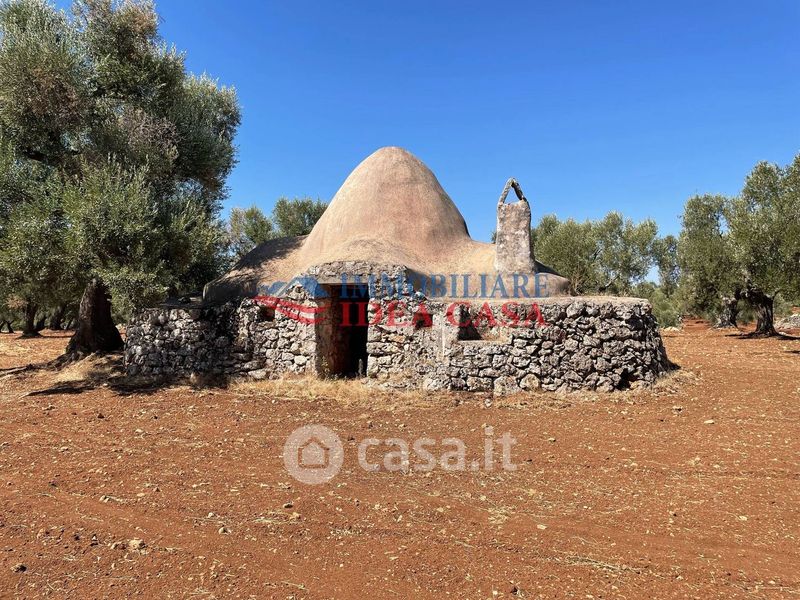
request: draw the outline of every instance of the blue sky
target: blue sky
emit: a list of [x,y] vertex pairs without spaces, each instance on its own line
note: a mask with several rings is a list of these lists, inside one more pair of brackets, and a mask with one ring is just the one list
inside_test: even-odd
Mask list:
[[800,149],[800,2],[789,0],[753,2],[452,2],[440,1],[286,2],[194,0],[159,0],[163,37],[187,53],[187,66],[237,88],[244,116],[238,138],[239,164],[229,180],[231,195],[225,207],[257,205],[268,213],[279,196],[309,195],[329,200],[352,169],[371,152],[384,145],[401,145],[420,157],[434,172],[464,214],[473,237],[487,241],[494,226],[496,200],[507,177],[516,176],[532,203],[535,220],[545,212],[578,219],[598,218],[615,209],[636,220],[652,216],[665,234],[677,232],[683,204],[691,194],[706,192],[737,193],[747,173],[759,159],[787,164]]

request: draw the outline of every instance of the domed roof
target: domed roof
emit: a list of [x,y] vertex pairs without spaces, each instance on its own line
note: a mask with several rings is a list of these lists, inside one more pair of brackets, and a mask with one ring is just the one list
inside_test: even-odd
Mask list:
[[384,147],[371,154],[352,171],[308,236],[271,240],[253,249],[229,272],[206,286],[203,299],[210,302],[224,301],[234,297],[254,295],[261,284],[290,280],[317,265],[347,261],[362,262],[377,265],[397,265],[420,274],[494,274],[495,245],[471,239],[462,215],[430,169],[410,152],[398,147]]
[[[302,246],[299,258],[324,262],[339,260],[376,260],[382,263],[393,262],[392,257],[402,253],[406,259],[414,257],[416,262],[426,263],[470,239],[466,224],[460,212],[430,169],[410,152],[397,147],[385,147],[376,151],[359,164],[347,178]],[[376,256],[375,250],[386,250]],[[325,261],[319,261],[318,257],[325,257]]]

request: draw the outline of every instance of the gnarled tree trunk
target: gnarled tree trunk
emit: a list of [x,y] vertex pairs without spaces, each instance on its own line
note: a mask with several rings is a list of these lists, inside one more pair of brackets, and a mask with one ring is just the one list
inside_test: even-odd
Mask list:
[[82,357],[95,352],[106,352],[121,349],[124,345],[120,334],[113,322],[108,290],[104,283],[98,279],[94,278],[88,284],[81,299],[79,307],[77,329],[71,338],[65,352],[72,358]]
[[752,307],[756,313],[757,318],[756,329],[752,334],[756,336],[774,336],[778,334],[774,327],[774,296],[770,296],[759,289],[755,288],[748,288],[745,292],[745,298]]
[[66,312],[67,306],[66,304],[59,304],[51,316],[48,327],[52,330],[58,330],[62,329],[63,325],[64,317]]
[[715,326],[717,328],[737,328],[737,319],[739,311],[738,303],[739,301],[739,296],[737,294],[733,296],[726,296],[722,298],[722,311]]
[[22,334],[22,338],[35,337],[40,335],[36,327],[36,314],[38,310],[38,306],[35,304],[30,302],[26,304],[24,311],[24,324]]
[[1,320],[0,321],[0,333],[2,333],[5,326],[8,330],[7,333],[12,334],[14,333],[11,320],[3,319]]

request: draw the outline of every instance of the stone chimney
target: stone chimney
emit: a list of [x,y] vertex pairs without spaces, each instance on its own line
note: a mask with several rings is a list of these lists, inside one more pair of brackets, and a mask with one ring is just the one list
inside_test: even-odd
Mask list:
[[[498,202],[497,215],[495,269],[502,273],[533,273],[535,269],[535,264],[531,247],[531,210],[519,184],[515,179],[511,178],[506,184]],[[506,204],[506,197],[512,187],[519,201],[513,204]]]

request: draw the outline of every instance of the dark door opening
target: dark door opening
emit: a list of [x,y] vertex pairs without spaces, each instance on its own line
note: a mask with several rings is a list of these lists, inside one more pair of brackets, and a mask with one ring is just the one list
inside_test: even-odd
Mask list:
[[327,350],[330,375],[345,377],[356,377],[365,375],[367,367],[368,309],[368,293],[353,286],[331,286],[329,290],[331,299],[331,326],[328,332],[331,340]]
[[340,303],[341,308],[340,343],[342,357],[340,374],[344,376],[362,376],[366,374],[367,354],[367,335],[368,331],[366,313],[368,300],[364,299],[343,299]]

